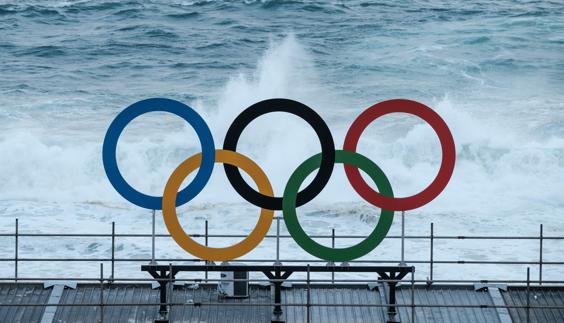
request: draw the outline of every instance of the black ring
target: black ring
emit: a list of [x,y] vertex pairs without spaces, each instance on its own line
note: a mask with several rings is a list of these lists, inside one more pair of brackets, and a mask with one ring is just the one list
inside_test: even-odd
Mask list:
[[[265,114],[273,112],[285,112],[296,115],[306,121],[314,130],[320,139],[322,156],[320,167],[313,181],[304,189],[297,194],[296,206],[301,206],[315,198],[323,189],[329,180],[331,176],[335,161],[335,148],[333,139],[330,131],[327,125],[324,121],[314,110],[299,102],[287,99],[277,98],[261,101],[252,105],[238,115],[229,128],[225,137],[223,149],[228,150],[236,151],[237,144],[241,134],[245,127],[258,117]],[[266,196],[258,192],[248,185],[243,178],[238,168],[230,165],[224,164],[224,168],[228,179],[233,187],[245,200],[259,207],[272,210],[282,210],[282,197],[272,197]]]

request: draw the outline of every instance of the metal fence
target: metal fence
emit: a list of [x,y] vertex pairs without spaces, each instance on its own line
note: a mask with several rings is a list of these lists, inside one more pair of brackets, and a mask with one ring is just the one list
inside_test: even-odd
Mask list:
[[[366,283],[368,279],[337,279],[333,272],[330,279],[313,279],[308,272],[305,278],[288,279],[284,281],[306,285],[307,301],[303,303],[253,303],[253,306],[271,306],[281,305],[288,307],[297,306],[306,308],[309,321],[310,309],[317,306],[346,307],[406,307],[410,309],[412,322],[415,318],[415,308],[442,308],[454,307],[461,308],[504,309],[521,308],[526,310],[526,321],[530,322],[530,310],[543,309],[547,310],[564,309],[564,304],[548,305],[531,305],[531,289],[533,285],[543,285],[564,286],[564,280],[543,280],[543,267],[564,265],[564,261],[544,261],[544,242],[548,240],[564,240],[564,236],[544,236],[543,225],[539,224],[539,234],[535,236],[500,236],[464,235],[435,235],[434,224],[430,222],[429,235],[405,235],[403,213],[401,235],[388,235],[387,239],[401,239],[401,246],[398,259],[375,259],[350,261],[349,265],[395,263],[424,266],[428,268],[429,277],[425,279],[415,279],[414,270],[408,282],[411,290],[411,300],[409,304],[326,304],[310,302],[310,284],[331,283]],[[0,237],[13,238],[15,247],[12,255],[0,255],[0,262],[14,263],[13,275],[8,277],[0,277],[0,282],[35,282],[49,280],[57,281],[70,280],[87,283],[98,283],[100,290],[100,302],[89,304],[57,304],[57,306],[100,306],[100,321],[104,320],[103,308],[110,306],[150,306],[165,305],[170,307],[183,306],[208,306],[225,304],[212,302],[192,304],[168,302],[164,303],[104,303],[104,291],[109,284],[136,282],[154,282],[155,278],[118,278],[115,274],[116,263],[187,262],[197,262],[202,260],[191,258],[156,258],[155,238],[170,238],[169,234],[156,234],[155,229],[155,213],[153,212],[152,234],[132,234],[116,233],[116,227],[113,221],[109,233],[76,234],[72,233],[32,233],[20,232],[18,219],[15,220],[14,232],[0,233]],[[499,283],[520,285],[525,288],[527,301],[525,305],[491,304],[471,305],[467,304],[415,304],[415,286],[422,285],[440,284],[457,284],[480,283],[484,284]],[[538,259],[532,260],[509,261],[434,259],[435,243],[442,240],[531,240],[538,249]],[[47,257],[19,257],[20,239],[36,237],[71,238],[107,238],[111,243],[110,253],[106,257],[87,258]],[[503,280],[435,279],[435,267],[439,264],[466,265],[511,265],[528,266],[523,279]],[[100,277],[21,277],[19,273],[20,267],[27,262],[100,262]],[[116,258],[116,241],[122,238],[134,238],[151,239],[151,258]],[[267,235],[265,239],[276,239],[276,251],[274,259],[245,259],[240,261],[251,263],[280,262],[291,263],[325,263],[325,260],[280,259],[280,241],[292,237],[280,233],[281,217],[275,217],[276,233]],[[405,258],[405,240],[421,240],[429,242],[428,259],[422,260],[410,260]],[[206,219],[204,232],[190,235],[196,238],[203,238],[207,246],[211,238],[244,238],[244,235],[224,234],[210,234]],[[329,239],[334,248],[338,239],[362,239],[366,236],[354,235],[337,235],[333,228],[330,235],[315,235],[311,238]],[[217,283],[219,279],[210,278],[206,271],[201,278],[174,278],[175,282],[198,283]],[[45,304],[9,304],[0,304],[0,308],[8,306],[36,306],[45,307]],[[273,283],[268,279],[246,279],[251,283]],[[531,279],[530,267],[538,269],[538,279]],[[104,262],[109,264],[109,275],[104,273]],[[399,282],[396,280],[379,280],[383,282]],[[246,306],[244,302],[237,306]],[[169,282],[174,282],[171,276]]]
[[[543,277],[543,271],[546,266],[564,265],[564,261],[545,261],[544,256],[545,250],[544,241],[564,241],[564,236],[545,236],[543,232],[543,225],[539,224],[539,234],[535,236],[526,235],[520,236],[508,236],[498,235],[494,236],[478,235],[435,235],[434,223],[430,223],[428,235],[405,235],[403,212],[402,221],[401,235],[388,235],[385,239],[401,239],[401,245],[397,259],[365,259],[349,261],[350,263],[377,264],[408,263],[412,265],[426,266],[429,274],[428,282],[434,282],[445,281],[435,279],[435,265],[526,265],[538,269],[538,280],[534,281],[541,286],[544,282]],[[14,264],[13,277],[0,277],[2,279],[19,280],[19,269],[22,263],[31,262],[105,262],[110,264],[110,277],[115,277],[115,263],[180,262],[197,262],[202,260],[195,258],[156,258],[156,238],[171,238],[170,234],[159,234],[155,232],[155,214],[153,211],[152,234],[140,234],[116,233],[115,221],[111,223],[111,230],[107,233],[30,233],[20,232],[19,220],[15,219],[14,232],[0,233],[0,237],[13,238],[15,247],[12,255],[0,255],[0,262],[10,262]],[[538,258],[525,260],[478,260],[456,259],[435,259],[435,243],[442,240],[462,240],[521,241],[526,240],[534,243],[533,248],[538,248]],[[38,237],[67,238],[106,238],[112,243],[107,257],[82,257],[78,258],[58,257],[41,258],[37,257],[21,257],[19,247],[21,238],[36,238]],[[134,238],[151,239],[151,258],[122,258],[116,257],[116,241],[122,238]],[[280,259],[280,243],[282,239],[293,239],[290,235],[280,233],[282,218],[275,216],[276,234],[266,234],[265,239],[275,239],[276,243],[275,257],[266,259],[252,259],[232,260],[253,263],[283,262],[288,263],[324,263],[326,260],[314,259],[301,260],[297,259]],[[428,259],[405,259],[405,240],[413,240],[426,241],[428,245]],[[203,238],[206,246],[211,238],[245,238],[245,235],[235,234],[210,234],[208,227],[208,221],[205,220],[204,233],[190,233],[193,238]],[[312,238],[326,239],[331,241],[331,246],[335,247],[337,240],[363,239],[367,236],[359,235],[337,235],[333,228],[330,235],[311,235]]]

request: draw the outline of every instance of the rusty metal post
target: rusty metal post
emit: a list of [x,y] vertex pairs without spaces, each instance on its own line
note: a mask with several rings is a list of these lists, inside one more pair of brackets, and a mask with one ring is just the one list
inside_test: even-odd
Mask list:
[[542,285],[542,281],[543,277],[542,278],[543,264],[543,224],[540,224],[539,243],[539,285]]
[[[208,221],[206,218],[205,223],[205,246],[207,247],[209,242],[208,229]],[[208,280],[208,272],[206,268],[205,275],[205,281],[207,284]],[[208,264],[208,261],[207,261],[204,263]]]
[[307,268],[307,303],[306,305],[307,323],[310,323],[311,318],[311,308],[310,310],[311,305],[311,301],[310,284],[310,266],[308,263]]
[[157,264],[156,260],[155,259],[155,220],[156,222],[155,217],[156,210],[152,210],[152,243],[151,256],[151,260],[150,264],[153,265]]
[[100,323],[103,323],[104,321],[104,307],[103,292],[104,288],[103,281],[103,263],[100,263]]
[[529,323],[530,321],[530,269],[528,266],[527,271],[527,278],[526,297],[526,322]]
[[401,214],[401,260],[399,265],[401,266],[405,266],[406,262],[405,264],[405,211],[402,211]]
[[430,231],[430,281],[431,285],[433,283],[434,259],[434,224],[435,223],[431,222]]
[[111,246],[111,275],[110,277],[112,281],[114,279],[115,271],[115,223],[116,222],[112,221],[112,227]]
[[15,220],[15,256],[14,260],[15,264],[14,269],[15,281],[17,284],[18,280],[18,259],[19,239],[19,221],[17,217]]
[[280,259],[280,217],[276,217],[276,260],[275,265],[279,265],[281,264]]
[[413,265],[411,268],[411,318],[412,318],[411,322],[415,322],[416,318],[415,313],[415,285],[414,274],[415,268]]
[[[335,248],[335,228],[332,228],[332,248]],[[335,282],[335,273],[333,270],[331,274],[331,279],[333,285]]]

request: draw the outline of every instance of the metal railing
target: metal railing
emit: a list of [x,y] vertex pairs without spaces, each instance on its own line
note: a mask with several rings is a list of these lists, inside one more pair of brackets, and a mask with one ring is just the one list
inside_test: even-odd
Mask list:
[[[564,236],[544,236],[543,231],[543,225],[539,224],[539,236],[533,236],[528,235],[518,236],[452,235],[436,235],[434,223],[430,223],[429,234],[425,235],[405,235],[403,212],[401,235],[388,235],[385,239],[401,239],[401,245],[399,259],[357,259],[348,263],[379,264],[404,263],[423,265],[427,266],[429,275],[427,281],[431,283],[435,281],[435,265],[520,265],[535,266],[538,270],[538,284],[543,285],[543,271],[546,266],[555,265],[564,265],[564,261],[545,261],[544,256],[544,240],[564,240]],[[0,233],[0,237],[14,238],[14,249],[13,257],[5,256],[0,253],[0,263],[10,262],[14,263],[13,280],[17,282],[22,263],[31,262],[106,262],[110,264],[111,277],[115,276],[115,263],[178,262],[197,262],[202,260],[195,258],[157,258],[156,253],[156,238],[164,238],[171,239],[170,234],[155,233],[155,213],[153,212],[152,234],[128,233],[116,233],[116,224],[112,221],[109,233],[29,233],[21,232],[19,219],[15,219],[14,231],[10,233]],[[435,259],[435,243],[442,240],[525,240],[534,241],[538,250],[538,258],[525,260],[479,260],[457,259]],[[107,257],[82,257],[78,258],[60,257],[21,257],[19,247],[21,238],[37,238],[39,237],[66,238],[109,238],[111,246]],[[151,238],[151,258],[122,258],[116,257],[116,240],[123,238]],[[280,247],[281,239],[293,239],[289,234],[280,234],[280,227],[281,217],[275,217],[276,225],[276,234],[267,234],[264,239],[276,239],[276,249],[275,258],[256,259],[244,258],[236,261],[256,263],[280,262],[291,263],[325,263],[325,260],[315,259],[280,259]],[[405,259],[405,240],[426,240],[428,244],[428,259]],[[245,235],[235,234],[209,234],[208,220],[205,220],[204,233],[191,233],[192,238],[203,238],[207,247],[211,238],[245,238]],[[335,247],[337,240],[363,239],[367,237],[362,235],[337,235],[334,227],[329,235],[311,235],[312,238],[331,240],[331,246]]]
[[[546,261],[544,257],[544,240],[564,240],[564,236],[546,236],[543,232],[543,225],[540,223],[538,236],[525,235],[521,236],[449,235],[436,235],[434,224],[430,222],[429,233],[424,235],[405,235],[403,215],[401,235],[388,235],[387,239],[401,239],[399,259],[365,259],[352,261],[348,263],[366,264],[395,263],[414,265],[419,263],[428,267],[429,278],[416,280],[413,270],[409,282],[411,297],[409,304],[393,304],[396,308],[406,307],[410,309],[412,321],[414,321],[416,308],[455,308],[506,309],[526,309],[526,321],[530,322],[531,310],[540,309],[549,310],[564,309],[564,304],[552,305],[531,305],[531,286],[547,284],[559,286],[564,285],[564,280],[543,280],[543,268],[550,265],[564,265],[564,261]],[[13,277],[0,277],[0,281],[20,283],[50,280],[70,280],[87,283],[99,283],[100,293],[100,302],[89,304],[84,303],[76,304],[62,303],[55,306],[100,306],[100,321],[104,320],[104,307],[119,306],[156,306],[165,305],[170,307],[187,306],[203,306],[226,305],[218,302],[178,303],[170,301],[163,303],[110,303],[104,300],[104,292],[109,284],[139,282],[153,282],[159,279],[149,278],[122,278],[115,275],[116,263],[197,262],[202,260],[194,258],[157,258],[155,238],[171,239],[170,235],[155,232],[155,215],[153,211],[153,225],[151,234],[116,233],[116,225],[112,221],[110,233],[31,233],[21,232],[19,220],[15,220],[14,232],[8,233],[0,233],[0,237],[14,238],[14,246],[13,257],[0,255],[0,262],[14,263]],[[415,302],[415,290],[417,286],[437,284],[467,284],[480,283],[486,284],[499,283],[519,285],[526,289],[526,305],[462,304],[423,304]],[[538,258],[534,260],[469,260],[435,259],[435,242],[442,240],[532,240],[538,249]],[[112,246],[107,257],[82,257],[78,258],[58,257],[20,257],[20,239],[39,237],[70,238],[108,238]],[[437,264],[460,265],[470,264],[477,265],[522,265],[533,266],[538,269],[538,280],[531,280],[530,266],[526,271],[526,279],[493,279],[488,280],[472,279],[435,279],[435,268]],[[100,262],[100,277],[22,277],[18,274],[22,264],[28,262]],[[252,303],[252,306],[263,306],[306,307],[309,322],[311,307],[366,307],[385,308],[393,305],[386,302],[377,304],[368,303],[338,304],[313,303],[310,294],[311,285],[325,283],[366,283],[368,279],[337,279],[334,272],[329,279],[313,279],[308,271],[306,278],[287,279],[284,281],[296,284],[304,284],[307,294],[306,302],[277,304],[272,302]],[[116,241],[123,238],[151,238],[151,258],[116,258]],[[275,259],[243,259],[239,261],[254,263],[318,263],[327,261],[316,259],[280,259],[280,239],[291,239],[290,235],[280,234],[280,225],[281,217],[276,217],[276,233],[266,235],[265,239],[275,239],[276,247]],[[405,257],[405,240],[421,240],[429,242],[428,259],[410,260]],[[194,238],[203,238],[206,246],[211,238],[243,238],[247,236],[236,234],[210,234],[208,221],[205,220],[204,233],[189,234]],[[312,235],[311,238],[330,239],[332,247],[335,247],[337,239],[361,239],[366,237],[361,235],[337,235],[334,227],[329,235]],[[218,283],[219,279],[210,278],[206,271],[204,278],[168,278],[168,282],[205,283]],[[0,307],[15,306],[46,307],[46,304],[6,303]],[[245,279],[251,283],[260,283],[273,282],[268,279]],[[111,264],[109,277],[104,274],[104,262]],[[229,303],[235,306],[247,306],[251,303]],[[380,280],[380,282],[399,282],[396,280]]]

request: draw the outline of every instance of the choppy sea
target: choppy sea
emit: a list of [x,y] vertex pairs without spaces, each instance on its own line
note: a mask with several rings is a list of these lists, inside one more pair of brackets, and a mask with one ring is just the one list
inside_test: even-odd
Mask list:
[[[250,104],[273,96],[296,99],[315,109],[328,122],[338,149],[350,124],[367,106],[391,98],[409,98],[432,106],[449,125],[457,146],[457,164],[451,181],[443,193],[430,204],[405,214],[407,235],[428,235],[432,221],[436,235],[538,235],[541,223],[547,236],[564,236],[564,3],[556,1],[165,1],[22,1],[0,1],[0,231],[11,234],[18,217],[20,233],[111,233],[111,221],[116,223],[116,233],[150,233],[152,213],[128,203],[110,186],[102,167],[101,146],[108,125],[123,108],[146,97],[169,97],[191,105],[207,120],[219,148],[231,121]],[[401,114],[382,117],[372,124],[361,138],[358,151],[375,161],[389,177],[396,196],[411,196],[426,187],[437,173],[441,156],[438,140],[430,127],[413,116]],[[167,178],[180,162],[200,150],[194,131],[173,115],[152,112],[136,119],[123,133],[118,148],[119,166],[126,179],[141,191],[160,196]],[[267,173],[277,194],[281,194],[290,174],[306,158],[319,152],[319,140],[304,121],[279,113],[258,118],[243,133],[238,148],[257,162]],[[339,164],[326,188],[314,201],[298,209],[300,220],[308,233],[315,234],[369,234],[378,219],[379,210],[361,199],[349,185]],[[245,202],[230,186],[221,166],[217,166],[208,186],[195,200],[179,209],[186,232],[201,233],[208,219],[211,233],[248,233],[256,222],[259,209]],[[435,260],[474,260],[537,261],[538,240],[440,240],[435,243]],[[20,237],[19,256],[26,258],[69,257],[108,258],[110,245],[108,238]],[[525,266],[492,266],[484,273],[483,266],[437,265],[435,278],[524,278]],[[116,241],[118,258],[149,258],[149,239],[121,238]],[[61,264],[45,262],[23,262],[19,269],[21,276],[54,276]],[[399,260],[399,239],[387,239],[365,259]],[[429,259],[428,240],[407,240],[407,261]],[[66,275],[96,276],[100,267],[96,262],[65,263]],[[168,239],[157,239],[157,257],[190,257]],[[547,239],[544,246],[544,261],[562,261],[563,242]],[[281,253],[283,259],[310,258],[291,239],[283,239]],[[272,258],[274,241],[267,238],[248,258]],[[0,259],[14,256],[14,237],[0,237]],[[118,264],[116,276],[141,276],[136,264]],[[562,277],[563,270],[546,265],[545,279]],[[401,217],[396,216],[390,235],[399,234]],[[417,265],[418,279],[428,275],[427,265]],[[157,213],[157,232],[166,233],[161,214]],[[210,244],[221,247],[235,240],[211,239]],[[337,240],[337,246],[350,245],[354,240]],[[12,262],[1,262],[1,267],[11,272]]]

